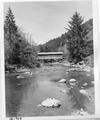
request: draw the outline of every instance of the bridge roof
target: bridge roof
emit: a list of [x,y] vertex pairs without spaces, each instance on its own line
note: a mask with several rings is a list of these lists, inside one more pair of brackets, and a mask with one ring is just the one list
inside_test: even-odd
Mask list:
[[61,55],[64,53],[62,52],[41,52],[37,54],[40,55],[56,55],[54,54],[59,55],[60,54]]

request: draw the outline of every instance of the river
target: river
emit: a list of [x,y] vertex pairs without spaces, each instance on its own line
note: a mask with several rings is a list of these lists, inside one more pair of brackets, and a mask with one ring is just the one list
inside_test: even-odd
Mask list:
[[[59,65],[55,65],[51,66],[44,66],[41,68],[37,68],[32,71],[33,73],[34,74],[30,77],[22,78],[17,78],[17,75],[15,74],[6,75],[5,83],[6,89],[6,116],[9,117],[22,116],[22,117],[41,116],[53,116],[58,115],[56,116],[67,115],[72,115],[73,110],[77,110],[83,107],[89,106],[88,109],[85,109],[91,114],[95,113],[94,112],[93,107],[93,103],[89,102],[88,98],[85,96],[80,95],[79,92],[76,92],[72,93],[67,85],[63,83],[59,83],[58,80],[65,78],[68,80],[71,78],[80,79],[93,80],[93,75],[87,75],[87,74],[83,72],[72,74],[74,73],[68,73],[65,71],[69,68]],[[57,108],[45,108],[47,107],[38,106],[40,103],[48,97],[50,98],[54,98],[61,101],[61,107]],[[64,93],[62,92],[62,90],[66,90],[68,92]],[[76,96],[74,97],[73,98],[73,93]],[[92,112],[91,109],[91,104],[92,106]],[[76,97],[78,99],[73,99]],[[94,87],[90,87],[91,89]],[[79,102],[80,100],[80,104]]]

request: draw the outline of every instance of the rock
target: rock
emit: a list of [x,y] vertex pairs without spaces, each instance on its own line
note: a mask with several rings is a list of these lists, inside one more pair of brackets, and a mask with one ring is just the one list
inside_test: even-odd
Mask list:
[[43,105],[39,104],[36,106],[40,107]]
[[66,82],[66,79],[62,79],[57,82],[64,83]]
[[83,109],[82,107],[81,110],[79,112],[80,115],[90,115],[85,111]]
[[21,86],[20,82],[19,84],[18,82],[17,86]]
[[89,84],[85,82],[83,85],[83,86],[87,86]]
[[77,110],[77,111],[72,113],[72,115],[81,115],[82,116],[89,115],[89,113],[83,110],[83,108],[80,109],[82,110]]
[[68,81],[72,82],[76,82],[76,79],[71,79]]
[[24,77],[21,73],[18,77],[17,75],[17,79],[21,78],[25,78]]
[[69,71],[79,71],[78,68],[70,68]]
[[28,71],[23,74],[25,75],[32,75],[33,73],[29,71]]
[[37,106],[41,106],[40,105],[44,107],[52,107],[52,108],[56,107],[60,107],[61,106],[60,101],[55,99],[56,98],[48,98],[45,100],[39,105]]
[[29,73],[31,72],[27,71],[23,74],[31,74]]
[[27,72],[28,70],[29,69],[21,68],[16,70],[18,71],[16,72]]
[[33,73],[29,71],[25,71],[27,72],[21,73],[18,77],[17,75],[18,80],[20,78],[30,77]]
[[82,94],[88,96],[88,92],[85,90],[81,89],[80,92]]
[[70,85],[72,86],[76,85],[76,79],[70,79],[69,82]]
[[72,86],[75,86],[77,84],[75,83],[68,83]]
[[91,70],[92,69],[88,66],[86,67],[84,67],[83,70],[87,72],[90,72]]
[[83,89],[85,87],[82,86],[81,88]]
[[70,63],[62,63],[63,66],[70,66]]

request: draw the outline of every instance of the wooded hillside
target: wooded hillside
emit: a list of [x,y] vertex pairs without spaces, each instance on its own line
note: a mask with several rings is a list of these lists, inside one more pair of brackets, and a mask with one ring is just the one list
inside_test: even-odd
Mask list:
[[[65,33],[60,36],[61,37],[55,38],[42,45],[37,46],[39,47],[39,52],[52,52],[59,51],[63,51],[66,56],[67,54],[67,58],[68,58],[69,52],[67,48],[68,48],[68,37],[70,33],[69,32],[69,31]],[[85,39],[86,45],[85,49],[88,49],[84,52],[86,53],[86,57],[92,54],[93,54],[93,19],[89,19],[89,20],[83,23],[82,26],[83,28],[87,30],[87,34],[85,35]]]

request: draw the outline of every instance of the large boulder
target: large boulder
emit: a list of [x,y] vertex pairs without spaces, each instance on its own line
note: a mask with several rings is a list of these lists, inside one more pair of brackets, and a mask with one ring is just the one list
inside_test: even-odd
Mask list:
[[86,90],[82,89],[81,88],[80,93],[86,96],[88,96],[88,92]]
[[62,79],[57,82],[63,83],[66,83],[66,79]]
[[52,107],[52,108],[56,107],[60,107],[61,105],[60,101],[55,99],[56,98],[48,98],[45,100],[39,105],[38,106],[48,107]]
[[76,79],[70,79],[69,82],[70,85],[72,86],[76,85],[77,82]]

